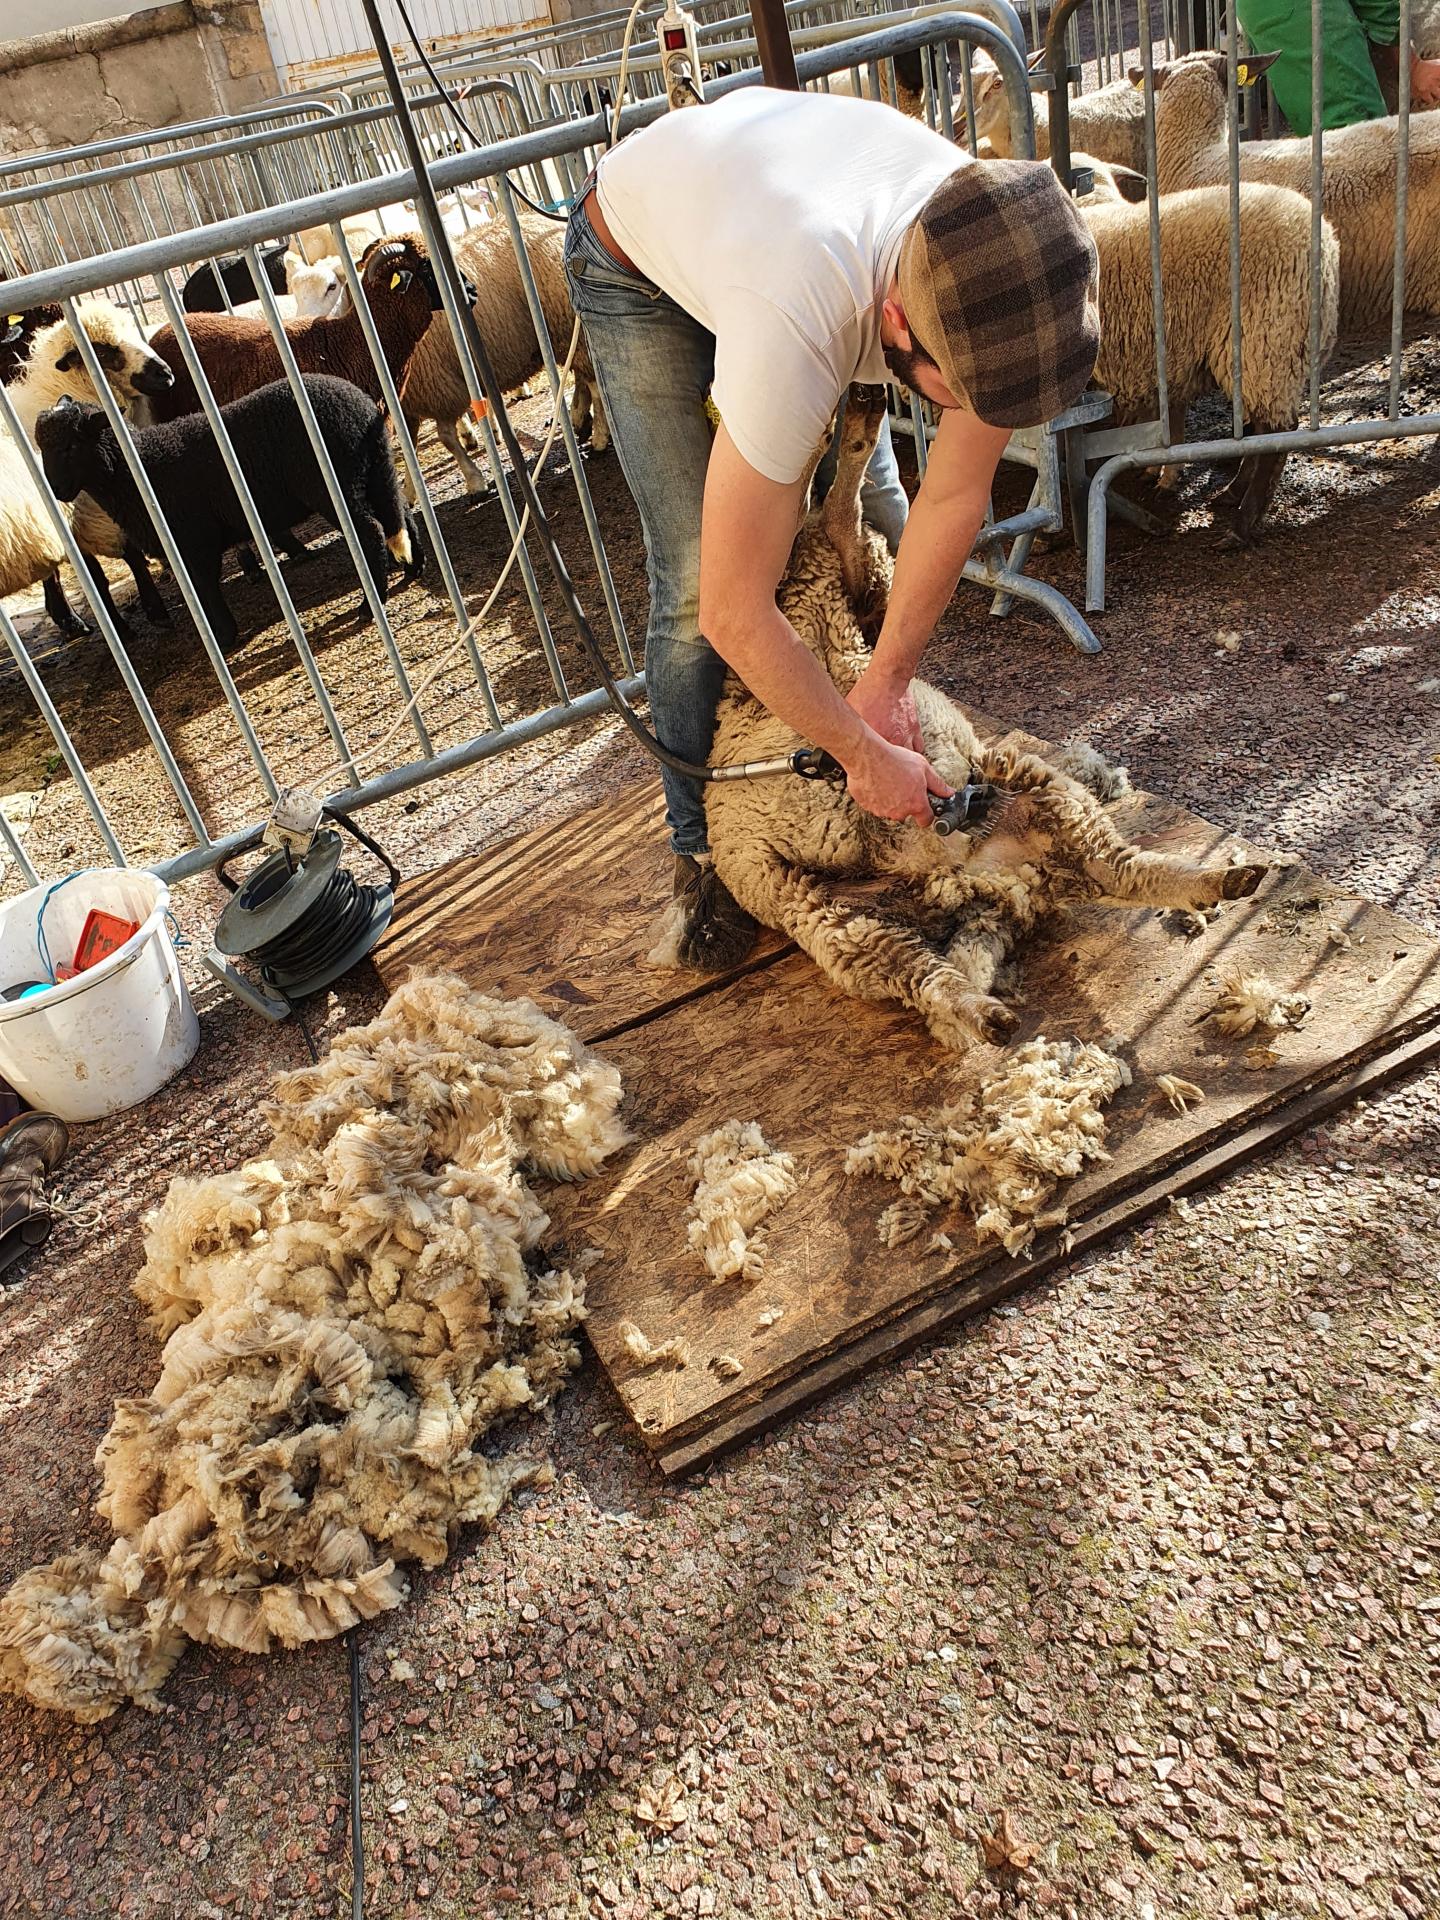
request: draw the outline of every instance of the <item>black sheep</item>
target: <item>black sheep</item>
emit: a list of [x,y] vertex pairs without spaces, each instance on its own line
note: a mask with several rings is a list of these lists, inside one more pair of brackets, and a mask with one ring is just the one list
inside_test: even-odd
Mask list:
[[[213,434],[202,414],[138,430],[134,442],[216,637],[226,649],[235,643],[238,627],[220,591],[221,564],[228,547],[250,540],[250,531]],[[387,598],[387,551],[414,579],[424,563],[417,528],[401,496],[383,416],[375,403],[348,382],[329,375],[306,375],[303,382],[343,489],[378,596]],[[268,535],[277,543],[312,515],[339,524],[292,392],[287,383],[279,380],[222,407],[222,416]],[[67,400],[39,415],[35,434],[50,485],[63,501],[88,492],[146,554],[163,555],[163,548],[103,410]]]
[[[185,312],[227,312],[221,286],[232,307],[251,301],[256,297],[254,282],[245,255],[226,257],[202,264],[188,276],[182,287],[181,302]],[[285,263],[286,242],[280,241],[260,249],[261,264],[272,291],[284,294],[287,290]]]

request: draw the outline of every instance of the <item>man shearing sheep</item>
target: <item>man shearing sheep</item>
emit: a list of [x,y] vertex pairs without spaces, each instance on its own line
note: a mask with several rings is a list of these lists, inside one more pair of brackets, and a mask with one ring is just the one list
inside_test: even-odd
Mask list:
[[[909,684],[981,527],[995,469],[1012,429],[1049,420],[1084,390],[1098,352],[1097,263],[1088,232],[1048,166],[1030,162],[975,162],[935,132],[877,102],[756,87],[664,117],[606,154],[572,215],[564,249],[571,296],[585,331],[621,465],[643,521],[651,602],[645,662],[652,723],[663,746],[694,764],[707,761],[726,666],[776,715],[843,765],[854,801],[881,818],[930,820],[929,794],[950,791],[924,757]],[[897,551],[893,591],[871,665],[846,700],[790,628],[775,602],[800,515],[802,479],[850,382],[878,383],[890,375],[943,410],[923,483],[908,514],[887,430],[867,472],[864,511]],[[664,769],[682,964],[714,971],[744,956],[756,930],[710,867],[701,784]],[[713,437],[703,403],[710,390],[720,423]]]

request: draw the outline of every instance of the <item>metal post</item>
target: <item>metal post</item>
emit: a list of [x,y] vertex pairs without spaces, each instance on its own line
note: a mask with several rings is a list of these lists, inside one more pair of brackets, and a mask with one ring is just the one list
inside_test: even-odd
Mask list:
[[793,91],[799,91],[799,81],[785,13],[784,0],[750,0],[750,13],[759,48],[762,71],[766,85]]

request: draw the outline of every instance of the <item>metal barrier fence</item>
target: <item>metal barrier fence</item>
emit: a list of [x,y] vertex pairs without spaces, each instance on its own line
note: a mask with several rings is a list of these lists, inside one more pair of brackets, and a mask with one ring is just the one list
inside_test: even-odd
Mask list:
[[[328,804],[341,813],[385,799],[604,711],[604,694],[574,673],[568,640],[553,633],[488,419],[479,424],[533,630],[510,650],[500,675],[492,636],[473,632],[475,603],[496,581],[474,578],[463,521],[427,481],[408,431],[367,293],[340,222],[411,193],[414,176],[399,171],[31,274],[6,290],[17,308],[60,301],[196,632],[231,730],[219,772],[202,760],[189,774],[158,710],[163,689],[147,690],[123,634],[89,581],[74,532],[51,493],[5,389],[0,388],[0,412],[47,506],[159,772],[182,844],[147,863],[168,879],[200,871],[253,842],[269,802],[284,784],[334,785]],[[176,529],[167,524],[123,416],[76,316],[76,299],[106,287],[147,285],[168,318],[232,479],[305,693],[287,701],[281,720],[259,718],[215,630]],[[346,587],[360,586],[379,651],[373,667],[336,685],[296,602],[299,586],[277,561],[256,503],[265,476],[244,471],[184,321],[172,275],[239,250],[246,255],[268,328],[326,482],[350,564]],[[413,620],[397,631],[364,563],[361,540],[310,405],[257,250],[272,235],[323,223],[329,226],[377,388],[391,414],[451,623],[444,647],[419,658]],[[587,559],[571,573],[592,575],[628,691],[641,687],[601,530],[557,376],[565,345],[551,341],[509,179],[534,166],[586,164],[606,134],[602,121],[592,120],[493,143],[477,153],[445,156],[428,169],[439,192],[488,181],[518,255],[527,306],[540,343],[574,484]],[[1076,645],[1093,651],[1097,643],[1074,608],[1055,589],[1026,577],[1024,564],[1036,532],[1061,528],[1063,499],[1055,433],[1021,436],[1016,455],[1035,470],[1030,500],[1024,511],[986,524],[965,577],[997,595],[997,611],[1022,597],[1054,616]],[[809,83],[843,72],[877,75],[893,56],[952,42],[984,48],[1004,73],[1015,139],[1027,151],[1034,139],[1017,22],[1006,31],[971,15],[949,13],[896,26],[800,57],[801,76]],[[88,700],[64,710],[2,607],[0,633],[109,859],[124,860],[126,849],[87,767]],[[428,697],[426,682],[463,631],[465,684]],[[27,884],[37,878],[18,837],[0,813],[0,836]],[[625,131],[659,117],[663,103],[649,100],[625,109]],[[760,79],[750,70],[716,82],[717,95]]]

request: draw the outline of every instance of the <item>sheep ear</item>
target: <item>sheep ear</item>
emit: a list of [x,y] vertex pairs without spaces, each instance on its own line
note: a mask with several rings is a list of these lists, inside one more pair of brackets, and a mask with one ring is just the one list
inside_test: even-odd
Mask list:
[[1148,196],[1149,184],[1146,174],[1117,164],[1112,164],[1111,171],[1115,184],[1123,199],[1132,203],[1143,203]]
[[[1134,88],[1138,91],[1143,91],[1145,80],[1144,67],[1132,66],[1127,70],[1127,76]],[[1156,69],[1156,83],[1157,91],[1160,84],[1159,69]]]
[[1258,80],[1274,63],[1279,57],[1278,51],[1266,54],[1251,54],[1237,60],[1236,74],[1238,87],[1245,88],[1253,86]]
[[80,355],[78,347],[73,346],[56,362],[57,370],[64,371],[73,370],[80,362]]

